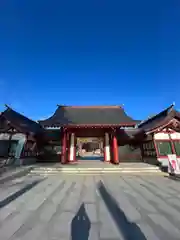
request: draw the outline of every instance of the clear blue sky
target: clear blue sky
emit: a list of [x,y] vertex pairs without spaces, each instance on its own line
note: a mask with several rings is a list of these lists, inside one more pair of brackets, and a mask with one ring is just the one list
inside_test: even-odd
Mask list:
[[174,0],[146,0],[128,0],[124,1],[120,0],[113,1],[99,0],[62,0],[1,0],[0,5],[0,110],[4,109],[2,104],[6,103],[33,119],[45,118],[52,114],[56,108],[56,104],[79,105],[88,105],[123,104],[127,113],[137,119],[142,119],[161,110],[175,101],[177,108],[180,108],[180,0]]

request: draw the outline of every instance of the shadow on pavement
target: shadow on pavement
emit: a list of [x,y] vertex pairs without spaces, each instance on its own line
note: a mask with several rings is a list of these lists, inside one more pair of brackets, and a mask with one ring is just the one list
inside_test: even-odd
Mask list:
[[85,209],[84,202],[80,207],[77,213],[73,219],[71,223],[71,239],[74,240],[88,240],[89,236],[89,232],[91,227],[91,223]]
[[106,206],[115,222],[118,228],[120,233],[122,234],[124,239],[127,240],[132,240],[130,239],[136,240],[134,239],[141,240],[145,240],[147,239],[138,226],[134,223],[129,221],[126,217],[122,209],[120,209],[116,201],[113,196],[109,193],[102,182],[100,181],[98,184],[98,189],[101,196]]
[[12,194],[5,199],[0,202],[0,208],[2,208],[9,204],[9,203],[13,201],[28,191],[34,187],[43,180],[41,179],[42,180],[38,180],[31,182],[33,183],[28,184],[24,187],[18,191]]
[[168,176],[164,176],[164,177],[174,181],[180,181],[180,176],[170,175]]

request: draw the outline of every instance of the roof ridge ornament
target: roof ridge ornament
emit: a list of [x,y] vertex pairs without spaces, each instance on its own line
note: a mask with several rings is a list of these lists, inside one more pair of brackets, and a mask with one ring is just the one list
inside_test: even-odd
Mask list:
[[167,108],[167,112],[169,113],[174,110],[175,102],[174,102],[169,106],[171,107]]
[[6,108],[12,108],[6,104],[4,104]]

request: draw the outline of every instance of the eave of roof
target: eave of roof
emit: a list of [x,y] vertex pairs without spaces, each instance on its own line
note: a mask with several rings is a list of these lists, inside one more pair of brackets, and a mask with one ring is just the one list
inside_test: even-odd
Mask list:
[[[120,127],[118,128],[125,126],[134,126],[137,124],[134,122],[130,123],[126,123],[116,124],[73,124],[63,125],[60,127],[71,128],[104,128],[109,127],[107,128]],[[56,128],[56,126],[53,127]],[[49,126],[44,126],[47,127]]]
[[138,125],[138,128],[142,130],[141,131],[146,133],[147,134],[153,133],[154,132],[158,130],[156,129],[160,129],[165,127],[169,125],[174,118],[178,118],[179,121],[180,119],[180,113],[174,109],[174,104],[173,104],[167,108],[151,118],[150,118]]
[[53,127],[76,126],[111,126],[109,125],[118,126],[135,126],[137,123],[137,121],[128,116],[122,107],[117,105],[113,106],[66,106],[58,105],[58,108],[57,108],[52,116],[44,120],[39,120],[38,122],[44,127],[50,127],[55,126]]
[[138,124],[138,127],[141,127],[156,119],[162,115],[166,113],[168,113],[173,110],[174,104],[171,105],[164,110],[160,112],[152,117],[148,118],[148,119],[143,121]]
[[[17,112],[7,105],[5,105],[6,109],[1,115],[2,116],[9,122],[10,122],[11,126],[18,130],[20,132],[26,133],[33,134],[33,135],[41,131],[45,131],[44,130],[41,126],[41,125],[34,121]],[[13,121],[13,113],[15,117],[16,115],[16,121]],[[37,127],[37,131],[34,129],[33,129],[35,125]],[[22,120],[22,122],[21,121],[17,121],[17,117],[21,118],[18,120]],[[33,126],[31,125],[30,127],[30,123],[34,125]],[[27,121],[27,123],[22,123]],[[9,112],[11,113],[9,116]],[[11,118],[10,116],[11,114]]]

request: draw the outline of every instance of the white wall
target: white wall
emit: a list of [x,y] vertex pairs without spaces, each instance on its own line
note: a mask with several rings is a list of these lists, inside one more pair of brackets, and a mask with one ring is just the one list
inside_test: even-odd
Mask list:
[[[154,140],[167,140],[171,138],[172,140],[179,139],[180,139],[180,133],[178,132],[174,132],[170,133],[170,137],[169,135],[166,131],[165,133],[166,130],[163,131],[159,133],[155,133],[154,136]],[[168,158],[166,157],[163,158],[162,156],[161,158],[157,158],[158,161],[161,162],[162,166],[168,166]],[[167,129],[171,131],[173,130],[169,129]]]
[[159,132],[161,133],[155,133],[154,135],[154,139],[157,140],[168,140],[169,138],[169,134],[164,132]]

